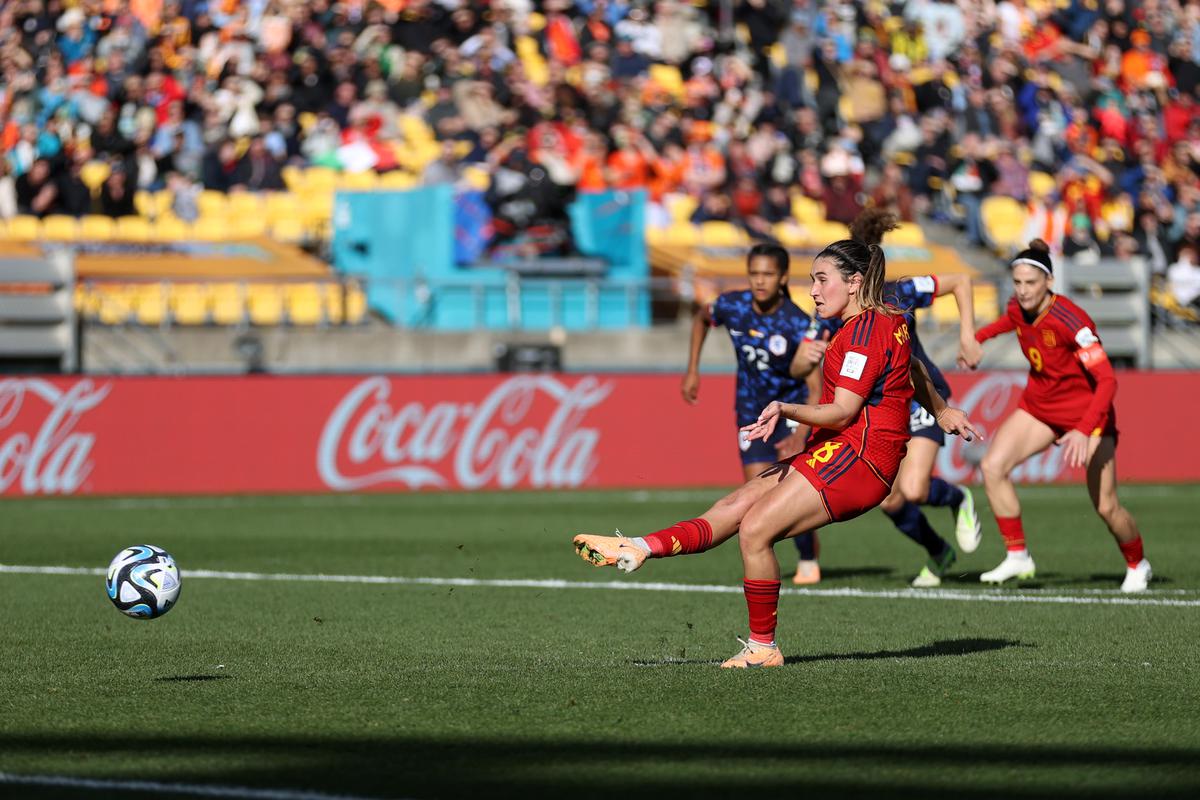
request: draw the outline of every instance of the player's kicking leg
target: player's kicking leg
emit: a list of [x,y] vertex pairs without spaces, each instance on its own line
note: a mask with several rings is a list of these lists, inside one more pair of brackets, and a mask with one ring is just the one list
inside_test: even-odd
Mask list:
[[780,482],[790,470],[779,465],[766,470],[718,501],[700,517],[680,522],[667,528],[641,537],[605,536],[590,534],[579,534],[574,537],[574,548],[582,559],[595,566],[615,566],[623,572],[632,572],[640,568],[648,558],[661,558],[702,552],[720,544],[736,534],[743,518],[756,501]]

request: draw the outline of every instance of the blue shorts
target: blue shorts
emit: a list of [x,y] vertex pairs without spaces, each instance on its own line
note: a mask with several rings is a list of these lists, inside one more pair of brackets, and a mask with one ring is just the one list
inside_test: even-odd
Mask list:
[[742,465],[763,463],[768,464],[773,464],[779,461],[780,457],[774,445],[790,436],[798,425],[791,421],[781,421],[767,441],[759,440],[747,442],[739,427],[737,437]]
[[936,421],[934,416],[916,401],[911,401],[909,426],[911,436],[924,438],[934,441],[939,447],[945,444],[945,434]]

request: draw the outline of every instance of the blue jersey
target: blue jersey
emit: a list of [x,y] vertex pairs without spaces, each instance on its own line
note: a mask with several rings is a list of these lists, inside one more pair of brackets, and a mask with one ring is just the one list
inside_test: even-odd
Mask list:
[[915,310],[931,306],[937,291],[937,279],[932,276],[907,277],[884,285],[884,299],[904,311],[910,332],[912,357],[920,360],[926,367],[938,393],[945,399],[950,398],[950,388],[943,374],[929,357],[919,339],[915,319]]
[[752,294],[749,290],[725,292],[715,300],[710,309],[713,325],[725,326],[730,336],[738,363],[735,409],[739,426],[755,422],[764,407],[774,400],[791,403],[805,403],[808,393],[804,380],[792,377],[789,371],[798,347],[812,328],[817,338],[828,328],[819,320],[814,320],[787,297],[771,314],[761,315],[754,308]]

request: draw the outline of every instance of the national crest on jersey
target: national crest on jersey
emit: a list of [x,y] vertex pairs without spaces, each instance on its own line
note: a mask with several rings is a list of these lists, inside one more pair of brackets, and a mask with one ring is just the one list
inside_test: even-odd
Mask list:
[[738,425],[746,425],[757,419],[763,408],[773,400],[791,403],[804,403],[807,398],[807,389],[803,379],[793,378],[790,373],[791,365],[800,344],[813,327],[818,337],[827,327],[820,320],[815,320],[786,297],[771,314],[761,315],[754,309],[752,293],[748,290],[725,292],[715,300],[711,308],[712,324],[725,327],[731,339],[738,365],[735,405]]

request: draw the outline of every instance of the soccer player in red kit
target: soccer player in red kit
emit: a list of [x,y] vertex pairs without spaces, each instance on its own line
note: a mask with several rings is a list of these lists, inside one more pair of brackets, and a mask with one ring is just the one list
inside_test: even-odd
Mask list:
[[986,491],[1007,549],[1006,559],[994,569],[981,575],[983,583],[1001,583],[1011,578],[1026,579],[1035,576],[1035,564],[1026,547],[1019,502],[1010,474],[1025,459],[1055,444],[1063,447],[1063,458],[1069,467],[1085,466],[1089,494],[1096,511],[1109,528],[1128,566],[1121,588],[1124,592],[1145,592],[1153,571],[1143,555],[1143,543],[1135,519],[1118,501],[1115,456],[1118,437],[1113,402],[1117,384],[1115,376],[1090,317],[1071,300],[1053,293],[1053,266],[1046,244],[1036,239],[1011,262],[1014,295],[1004,316],[976,333],[980,342],[1014,330],[1030,367],[1029,379],[1017,409],[1004,421],[996,433],[982,462]]
[[750,440],[768,439],[783,419],[792,419],[815,429],[804,452],[778,463],[752,479],[698,517],[637,539],[580,534],[573,539],[577,554],[596,566],[612,565],[628,572],[640,568],[647,558],[699,553],[738,535],[745,574],[744,587],[750,622],[750,638],[739,653],[722,664],[726,668],[773,667],[785,663],[774,637],[781,575],[773,547],[776,542],[833,522],[851,519],[880,504],[890,491],[906,449],[910,400],[916,395],[948,433],[975,433],[963,411],[946,406],[919,360],[911,359],[910,334],[904,315],[883,302],[885,263],[882,247],[844,239],[828,246],[813,260],[813,295],[818,315],[825,319],[840,317],[845,324],[828,345],[822,370],[823,390],[819,405],[802,405],[772,401],[744,431]]

